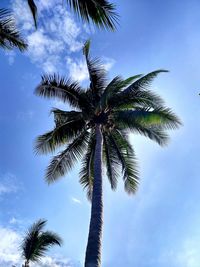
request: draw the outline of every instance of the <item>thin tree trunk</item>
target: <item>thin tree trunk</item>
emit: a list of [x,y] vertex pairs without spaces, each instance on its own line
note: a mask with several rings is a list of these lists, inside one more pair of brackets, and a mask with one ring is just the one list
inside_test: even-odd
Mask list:
[[102,236],[103,214],[103,206],[102,173],[102,155],[103,139],[101,131],[101,127],[99,123],[96,126],[96,142],[94,160],[94,178],[93,191],[92,200],[91,215],[89,231],[88,241],[87,245],[85,263],[85,267],[101,267],[101,248]]

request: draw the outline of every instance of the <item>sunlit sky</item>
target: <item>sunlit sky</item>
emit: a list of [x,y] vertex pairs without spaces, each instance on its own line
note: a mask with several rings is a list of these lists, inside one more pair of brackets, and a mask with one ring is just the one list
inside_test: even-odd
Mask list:
[[14,9],[19,26],[29,44],[29,51],[23,54],[15,50],[10,53],[0,50],[0,102],[0,230],[0,267],[9,267],[14,264],[18,267],[21,263],[19,244],[24,232],[31,223],[40,218],[48,219],[47,228],[60,234],[64,240],[62,248],[51,249],[41,266],[64,267],[78,267],[83,266],[90,214],[90,204],[78,181],[79,163],[71,173],[50,187],[44,182],[44,172],[51,156],[39,156],[34,154],[34,141],[35,137],[53,128],[53,118],[50,114],[51,107],[68,108],[58,101],[51,101],[36,97],[33,92],[40,81],[41,74],[56,72],[79,80],[83,85],[87,85],[87,74],[81,49],[84,42],[89,38],[92,40],[91,54],[101,57],[109,74],[110,79],[119,74],[126,77],[141,73],[146,73],[159,68],[164,68],[171,71],[159,76],[152,85],[152,89],[164,98],[167,106],[172,108],[183,122],[183,127],[170,133],[171,140],[168,146],[163,148],[143,137],[133,135],[129,136],[136,152],[140,168],[140,185],[135,197],[126,196],[121,182],[116,192],[111,191],[105,176],[104,183],[104,230],[102,260],[102,267],[176,267],[199,267],[200,257],[200,179],[199,175],[200,127],[200,52],[200,4],[198,0],[169,1],[150,0],[137,0],[115,1],[120,18],[120,24],[116,32],[99,31],[94,27],[87,27],[61,5],[62,0],[38,0],[39,12],[39,26],[37,32],[33,27],[32,20],[24,0],[2,0],[0,6]]

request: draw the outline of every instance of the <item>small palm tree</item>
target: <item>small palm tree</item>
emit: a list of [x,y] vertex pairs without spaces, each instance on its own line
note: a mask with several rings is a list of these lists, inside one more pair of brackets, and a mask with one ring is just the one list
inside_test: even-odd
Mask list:
[[[118,16],[116,13],[114,4],[109,3],[107,0],[66,0],[67,3],[72,10],[74,10],[77,15],[82,18],[82,20],[88,23],[92,21],[97,27],[102,28],[114,30],[116,26],[116,24],[118,20]],[[30,9],[34,20],[35,26],[37,29],[37,7],[34,0],[27,0]]]
[[46,224],[46,220],[42,220],[40,219],[31,226],[28,230],[22,242],[21,246],[22,252],[22,256],[25,260],[25,265],[24,263],[23,267],[29,267],[30,262],[36,263],[40,261],[42,257],[44,257],[46,253],[51,246],[57,245],[61,246],[62,242],[61,238],[55,233],[54,233],[50,231],[44,231],[44,228]]
[[21,51],[23,51],[27,49],[27,45],[25,41],[24,41],[16,27],[14,19],[12,15],[9,10],[5,9],[0,9],[0,46],[5,49],[12,49],[15,47],[16,47]]
[[82,158],[82,167],[80,173],[80,182],[87,190],[87,194],[92,203],[89,234],[86,252],[85,267],[99,267],[101,263],[101,249],[103,204],[102,185],[103,181],[102,173],[103,163],[107,171],[107,176],[113,190],[117,188],[117,181],[120,176],[123,178],[125,190],[129,195],[135,193],[138,183],[138,171],[134,151],[128,139],[128,132],[138,133],[147,137],[156,142],[161,146],[166,144],[168,140],[166,130],[178,128],[180,122],[176,115],[168,108],[165,107],[162,99],[147,88],[157,75],[166,70],[160,70],[154,71],[145,75],[137,75],[124,80],[119,76],[115,77],[110,83],[107,82],[106,73],[98,59],[91,59],[89,53],[90,42],[88,41],[84,46],[83,51],[86,58],[90,81],[89,88],[85,90],[76,82],[55,75],[43,76],[41,84],[36,89],[36,94],[48,98],[57,98],[61,100],[65,103],[69,103],[75,110],[71,111],[65,111],[58,109],[53,109],[55,128],[45,134],[38,137],[36,145],[36,150],[40,153],[56,152],[54,151],[61,146],[65,146],[64,150],[52,159],[46,173],[46,181],[49,183],[55,182],[71,170],[75,162]]

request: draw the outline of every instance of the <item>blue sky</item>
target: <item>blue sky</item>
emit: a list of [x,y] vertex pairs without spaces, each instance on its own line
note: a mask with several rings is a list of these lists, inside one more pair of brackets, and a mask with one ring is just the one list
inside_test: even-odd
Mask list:
[[200,25],[200,1],[159,1],[137,0],[115,1],[120,18],[120,25],[115,33],[98,31],[83,24],[68,11],[62,9],[57,0],[38,0],[40,20],[38,31],[34,31],[30,17],[23,0],[14,0],[10,2],[3,0],[0,7],[11,7],[15,10],[16,18],[29,44],[29,51],[23,54],[16,51],[10,53],[0,50],[0,95],[0,152],[0,237],[0,266],[7,267],[13,263],[20,264],[18,245],[25,229],[38,218],[47,218],[48,228],[57,232],[62,236],[65,242],[63,247],[51,250],[42,266],[61,266],[80,267],[83,262],[87,238],[90,213],[90,206],[78,181],[79,165],[68,175],[55,184],[48,187],[43,178],[45,169],[51,156],[35,156],[33,149],[35,137],[52,128],[53,120],[49,113],[51,107],[64,107],[57,101],[49,101],[33,96],[34,89],[40,81],[40,75],[46,72],[58,72],[80,80],[83,84],[87,84],[87,74],[81,48],[86,39],[92,38],[92,54],[102,58],[110,78],[119,74],[125,77],[162,68],[170,70],[168,74],[163,74],[154,82],[152,89],[163,97],[168,105],[179,115],[184,125],[180,130],[170,133],[171,141],[167,147],[162,148],[146,139],[135,135],[130,137],[139,161],[141,181],[137,194],[133,197],[127,196],[120,182],[117,192],[111,192],[105,178],[104,195],[105,211],[104,216],[103,267],[115,266],[138,267],[199,267],[200,257],[200,199],[199,195],[200,181],[199,176],[200,126],[199,122],[200,110],[200,99],[198,95],[200,91],[200,56],[199,52],[200,42],[199,23]]

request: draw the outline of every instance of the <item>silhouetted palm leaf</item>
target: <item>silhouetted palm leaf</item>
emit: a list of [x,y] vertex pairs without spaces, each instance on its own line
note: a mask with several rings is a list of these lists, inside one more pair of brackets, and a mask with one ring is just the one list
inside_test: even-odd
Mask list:
[[17,30],[14,19],[12,14],[9,10],[5,9],[0,9],[0,46],[5,49],[9,49],[8,50],[15,48],[14,47],[18,48],[21,51],[23,51],[27,49],[27,44],[21,36],[20,32]]
[[41,258],[45,256],[45,254],[51,246],[56,245],[57,245],[61,246],[62,242],[61,238],[55,233],[53,232],[48,231],[44,231],[44,226],[45,228],[47,220],[44,220],[40,219],[29,228],[22,242],[21,247],[22,251],[22,255],[25,260],[27,265],[30,262],[37,262],[41,260]]

